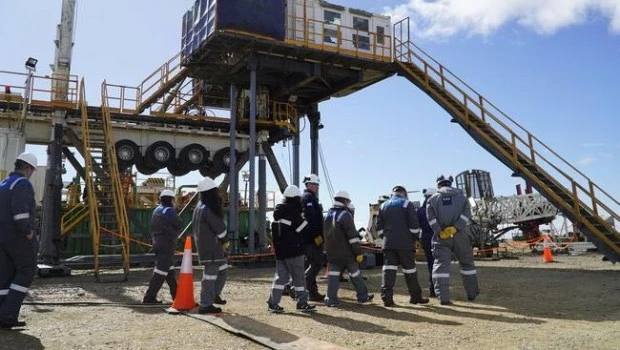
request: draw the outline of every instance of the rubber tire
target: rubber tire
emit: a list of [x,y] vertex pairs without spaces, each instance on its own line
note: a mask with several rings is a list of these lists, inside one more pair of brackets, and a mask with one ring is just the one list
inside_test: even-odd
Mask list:
[[[219,150],[214,154],[213,161],[213,167],[215,172],[221,173],[228,172],[230,168],[230,159],[229,155],[230,151],[230,147],[226,147]],[[235,151],[236,156],[237,160],[239,156],[239,151]]]
[[[148,164],[158,168],[159,169],[167,167],[168,164],[176,160],[175,157],[175,149],[171,144],[166,141],[157,141],[148,147],[145,153],[145,158]],[[158,160],[155,153],[161,151],[165,151],[168,153],[168,157],[163,160]]]
[[174,162],[168,164],[167,169],[169,173],[173,176],[182,176],[186,175],[191,171],[187,167],[181,164],[179,160],[175,160]]
[[[116,142],[115,145],[115,151],[117,159],[117,162],[119,169],[123,170],[128,168],[135,164],[141,155],[140,150],[137,144],[130,140],[124,139]],[[124,159],[120,157],[121,151],[129,152],[132,157],[128,159]]]
[[138,172],[144,175],[151,175],[157,172],[160,168],[156,167],[153,165],[148,163],[148,160],[143,157],[141,157],[136,161],[135,165]]
[[[178,160],[178,164],[190,170],[196,170],[206,165],[209,160],[209,152],[202,145],[195,143],[187,145],[183,148],[179,154]],[[192,162],[190,155],[199,151],[202,156],[199,162]]]

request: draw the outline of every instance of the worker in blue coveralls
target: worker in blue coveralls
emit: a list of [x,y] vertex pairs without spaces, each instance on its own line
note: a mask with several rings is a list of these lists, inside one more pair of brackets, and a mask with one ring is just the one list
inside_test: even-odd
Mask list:
[[316,279],[323,265],[323,244],[324,240],[323,233],[323,209],[318,199],[319,183],[319,177],[313,173],[304,178],[303,182],[306,187],[303,193],[302,199],[304,216],[310,227],[310,229],[305,236],[306,248],[306,263],[307,267],[305,272],[306,288],[308,289],[310,301],[321,302],[325,299],[325,295],[319,293]]
[[383,275],[381,290],[381,296],[385,307],[395,306],[393,298],[393,290],[399,265],[401,265],[408,289],[411,304],[427,304],[430,300],[423,297],[417,276],[417,271],[415,261],[415,241],[419,239],[420,230],[415,207],[408,199],[406,190],[403,186],[397,185],[393,187],[391,197],[381,205],[377,220],[377,233],[383,241],[382,247],[384,256]]
[[152,242],[155,255],[155,267],[147,290],[143,299],[143,303],[148,304],[158,304],[162,302],[156,298],[157,294],[164,282],[167,282],[173,301],[176,294],[177,284],[176,275],[174,269],[174,255],[178,236],[183,224],[181,219],[176,213],[173,207],[174,199],[174,191],[166,189],[160,193],[160,204],[153,212],[151,219]]
[[348,192],[344,191],[339,191],[335,194],[333,207],[328,212],[324,221],[324,229],[325,245],[329,269],[327,295],[325,299],[325,304],[330,307],[338,307],[340,303],[338,296],[338,292],[341,275],[343,268],[349,271],[350,278],[356,291],[357,301],[360,303],[366,303],[373,300],[374,295],[368,293],[368,289],[362,278],[359,264],[361,264],[364,258],[361,245],[361,240],[355,226],[353,216],[348,207],[351,202]]
[[427,219],[434,232],[432,245],[434,260],[432,275],[435,291],[442,305],[451,305],[449,283],[451,260],[452,255],[455,255],[460,265],[460,270],[468,300],[473,302],[479,293],[477,278],[471,241],[466,231],[466,227],[471,219],[471,207],[468,200],[460,189],[451,187],[454,178],[441,175],[437,179],[437,192],[428,200],[427,209]]
[[202,314],[216,314],[222,312],[221,308],[213,305],[224,305],[228,302],[220,297],[227,279],[227,272],[228,266],[225,253],[228,249],[227,231],[224,219],[224,212],[217,186],[211,177],[205,177],[198,184],[195,190],[199,193],[200,199],[194,210],[192,219],[195,243],[197,248],[200,264],[204,266],[203,278],[201,282],[200,305],[198,312]]
[[35,204],[34,190],[30,178],[36,170],[37,164],[37,158],[32,153],[24,152],[16,158],[14,171],[0,183],[0,264],[0,324],[0,328],[24,327],[27,323],[18,320],[21,307],[36,273],[38,239],[35,234]]
[[304,237],[310,229],[308,222],[302,216],[301,190],[296,185],[290,185],[283,192],[284,198],[282,203],[276,206],[273,216],[274,220],[271,227],[276,260],[276,273],[269,298],[267,302],[269,311],[273,313],[284,313],[284,308],[279,305],[286,284],[292,277],[292,285],[297,301],[297,310],[305,313],[314,312],[317,306],[308,304],[308,294],[306,290],[304,271],[305,251],[305,242]]

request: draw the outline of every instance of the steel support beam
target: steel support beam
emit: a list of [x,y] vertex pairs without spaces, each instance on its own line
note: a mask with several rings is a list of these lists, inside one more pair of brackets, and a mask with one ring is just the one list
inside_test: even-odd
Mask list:
[[264,154],[268,162],[273,173],[279,188],[280,192],[284,192],[285,189],[288,185],[285,177],[283,173],[271,146],[267,144],[263,144],[263,148]]
[[259,209],[258,216],[258,234],[259,241],[258,243],[261,251],[267,247],[266,240],[266,217],[267,195],[266,188],[267,184],[266,177],[266,156],[263,147],[267,142],[261,142],[258,147],[259,156],[258,167],[258,181],[259,185],[258,192]]
[[[57,245],[60,243],[61,215],[62,171],[62,149],[63,131],[66,113],[62,110],[56,110],[53,115],[53,126],[51,132],[51,139],[48,149],[48,167],[45,178],[45,188],[42,213],[42,230],[40,240],[40,256],[45,264],[57,264],[59,258]],[[61,21],[57,29],[55,59],[52,68],[52,101],[67,101],[72,54],[74,21],[75,17],[76,0],[62,0]]]
[[293,168],[292,173],[293,171],[291,182],[295,185],[299,187],[300,183],[300,138],[301,140],[300,131],[300,117],[299,115],[295,117],[295,129],[297,130],[293,137]]
[[230,145],[230,161],[229,172],[226,179],[230,184],[228,196],[228,233],[233,239],[233,253],[239,253],[239,220],[238,179],[238,175],[236,153],[237,123],[237,98],[238,92],[237,87],[231,83],[230,90]]
[[80,163],[75,157],[68,147],[64,146],[62,148],[62,152],[66,158],[76,171],[79,176],[84,180],[86,181],[86,173],[84,168]]
[[318,110],[318,104],[312,104],[309,109],[308,116],[310,127],[311,156],[311,173],[314,174],[319,175],[319,130],[323,127],[320,123],[320,113]]
[[254,253],[255,240],[254,238],[255,224],[255,184],[256,176],[255,167],[256,145],[256,125],[257,103],[257,62],[252,58],[249,65],[250,73],[250,101],[249,132],[250,136],[249,159],[249,173],[250,177],[249,182],[249,194],[248,237],[248,251],[250,255]]

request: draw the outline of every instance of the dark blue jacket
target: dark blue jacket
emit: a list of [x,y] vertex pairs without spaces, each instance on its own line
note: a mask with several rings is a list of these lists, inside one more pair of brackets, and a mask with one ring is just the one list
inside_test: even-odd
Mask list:
[[383,240],[383,250],[415,250],[414,242],[418,239],[420,229],[416,211],[412,203],[404,198],[394,194],[391,198],[386,201],[381,205],[377,220],[377,233]]
[[154,209],[151,219],[151,227],[153,244],[156,245],[162,244],[167,245],[175,245],[178,236],[182,227],[182,221],[172,207],[166,207],[160,204],[159,206]]
[[305,242],[307,244],[314,244],[314,238],[318,236],[323,236],[323,215],[322,213],[323,209],[317,198],[313,193],[306,189],[304,191],[302,199],[304,216],[308,223],[310,228],[304,236]]
[[12,172],[9,176],[0,183],[0,235],[6,232],[19,233],[26,235],[30,234],[35,228],[35,206],[36,206],[33,187],[30,181],[20,173],[16,172]]
[[276,206],[273,216],[274,220],[271,225],[272,239],[275,251],[276,259],[281,260],[297,257],[305,254],[305,242],[304,238],[308,233],[310,229],[310,225],[302,216],[299,204],[291,203],[281,203]]

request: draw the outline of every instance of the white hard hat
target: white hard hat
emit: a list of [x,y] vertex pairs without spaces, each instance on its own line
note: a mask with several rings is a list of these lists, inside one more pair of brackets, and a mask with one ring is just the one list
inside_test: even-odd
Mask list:
[[429,196],[429,197],[433,195],[437,192],[436,188],[432,187],[428,187],[430,188],[423,189],[423,191],[422,191],[424,196]]
[[36,156],[33,154],[28,152],[24,152],[19,155],[18,155],[16,159],[24,162],[36,169],[37,167],[38,162]]
[[197,185],[197,189],[196,187],[197,192],[204,192],[212,189],[217,187],[217,186],[214,181],[214,180],[209,177],[204,177]]
[[294,185],[290,185],[284,190],[283,194],[285,198],[288,198],[301,197],[302,193],[300,189],[296,186]]
[[351,200],[348,192],[346,191],[341,191],[343,190],[339,191],[334,195],[334,199],[339,198],[345,199],[350,201]]
[[317,184],[317,186],[320,182],[318,175],[314,174],[310,174],[303,179],[303,183],[306,184]]
[[453,177],[451,176],[446,176],[442,174],[437,177],[436,182],[438,186],[441,184],[447,184],[447,186],[451,186],[451,185],[453,181]]
[[173,197],[174,199],[175,195],[174,192],[172,190],[166,189],[161,192],[159,198],[168,197]]

